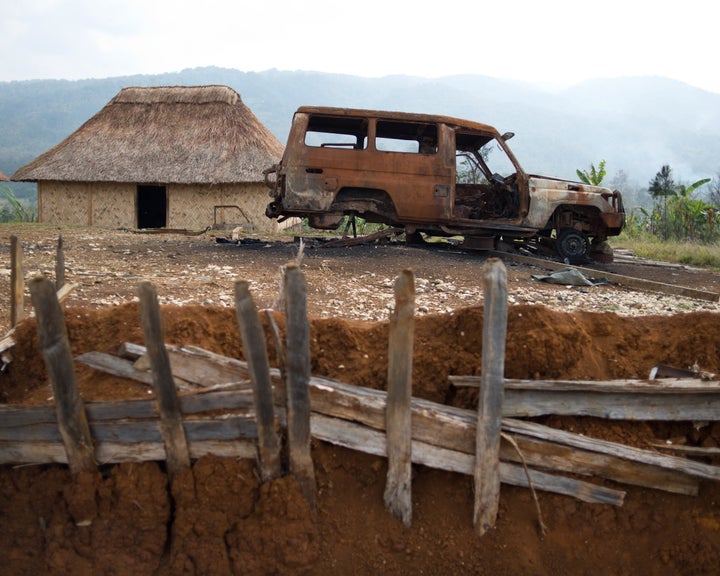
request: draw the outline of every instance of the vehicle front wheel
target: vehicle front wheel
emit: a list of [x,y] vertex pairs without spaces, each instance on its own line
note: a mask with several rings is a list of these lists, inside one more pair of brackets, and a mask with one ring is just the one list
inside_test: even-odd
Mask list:
[[566,259],[571,263],[579,263],[584,262],[587,258],[589,243],[587,236],[583,232],[570,228],[566,228],[559,231],[556,243],[556,248],[561,258]]

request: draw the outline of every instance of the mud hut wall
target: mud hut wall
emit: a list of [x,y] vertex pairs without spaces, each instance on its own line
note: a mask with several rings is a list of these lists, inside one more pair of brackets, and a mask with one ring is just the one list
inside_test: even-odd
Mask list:
[[77,225],[94,225],[104,227],[135,227],[135,185],[104,182],[82,182],[38,181],[38,213],[40,222],[56,224]]
[[136,207],[136,188],[135,184],[113,183],[95,183],[91,189],[92,215],[91,225],[107,228],[115,228],[119,227],[132,228],[137,226]]
[[[265,208],[270,200],[267,187],[261,183],[239,183],[207,186],[193,185],[168,185],[168,228],[201,228],[215,224],[220,228],[232,228],[240,226],[249,230],[265,232],[274,232],[292,226],[296,221],[287,221],[279,225],[276,221],[270,219],[265,216]],[[242,211],[237,208],[219,208],[215,210],[215,206],[239,206]]]
[[[241,206],[242,212],[236,208],[222,208],[217,210],[217,226],[227,228],[242,226],[248,229],[263,232],[275,232],[299,225],[299,219],[291,219],[279,224],[264,215],[265,208],[270,199],[267,188],[261,183],[241,183],[229,185],[167,185],[168,203],[167,228],[203,228],[214,224],[216,206]],[[69,225],[90,225],[107,228],[137,227],[136,202],[137,185],[133,183],[94,182],[38,181],[38,206],[39,222]]]
[[38,222],[57,224],[74,224],[85,225],[89,223],[90,215],[90,187],[84,183],[79,183],[48,181],[39,181],[38,186]]

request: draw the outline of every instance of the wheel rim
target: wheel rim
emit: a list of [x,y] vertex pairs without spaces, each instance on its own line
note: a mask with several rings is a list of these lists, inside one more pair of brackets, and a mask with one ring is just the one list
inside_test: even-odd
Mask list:
[[558,244],[558,251],[561,256],[568,258],[579,258],[584,257],[587,252],[588,244],[587,239],[583,233],[574,230],[561,232]]

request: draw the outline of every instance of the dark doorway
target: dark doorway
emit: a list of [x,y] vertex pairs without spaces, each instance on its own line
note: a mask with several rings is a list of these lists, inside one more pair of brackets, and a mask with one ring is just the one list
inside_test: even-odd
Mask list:
[[137,227],[141,229],[146,228],[163,228],[167,226],[167,196],[165,186],[141,185],[137,185]]

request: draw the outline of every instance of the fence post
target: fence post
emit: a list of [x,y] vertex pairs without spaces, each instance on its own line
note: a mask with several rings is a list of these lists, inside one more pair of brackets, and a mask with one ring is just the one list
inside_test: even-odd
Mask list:
[[176,473],[190,465],[189,451],[183,426],[179,400],[171,370],[168,354],[164,344],[164,336],[156,290],[150,282],[143,282],[137,285],[141,308],[141,320],[145,343],[151,366],[161,430],[165,445],[168,475],[172,478]]
[[287,383],[287,414],[288,446],[290,470],[297,478],[302,494],[311,506],[315,506],[316,484],[311,452],[309,378],[310,380],[310,336],[306,308],[307,287],[305,279],[297,264],[291,263],[286,266],[285,273],[284,290],[286,305],[287,354],[286,359]]
[[63,441],[70,470],[74,474],[96,470],[93,444],[83,402],[80,397],[77,388],[72,356],[62,310],[52,283],[44,278],[38,277],[31,280],[29,284],[31,296],[37,319],[39,343],[48,372],[54,395],[58,425]]
[[56,255],[55,274],[55,288],[57,292],[65,285],[65,263],[63,246],[64,242],[61,234],[58,239]]
[[395,309],[391,315],[389,327],[388,376],[386,416],[386,448],[388,460],[388,468],[384,499],[386,508],[408,528],[412,524],[411,475],[412,471],[411,434],[411,411],[414,326],[414,309],[415,297],[413,272],[405,269],[394,283]]
[[10,315],[10,322],[11,328],[16,326],[19,321],[24,317],[24,275],[22,261],[22,247],[15,235],[10,235],[11,267],[11,292]]
[[261,479],[265,481],[281,475],[280,443],[275,426],[272,384],[265,340],[257,308],[249,291],[248,281],[237,281],[235,285],[235,297],[236,313],[241,335],[243,347],[247,361],[251,380],[258,433],[258,455]]
[[480,536],[495,525],[499,503],[500,486],[499,463],[500,432],[502,415],[503,387],[507,314],[507,278],[505,266],[499,259],[492,258],[486,261],[483,271],[484,303],[481,384],[479,398],[474,477],[474,511],[473,520],[476,533]]

